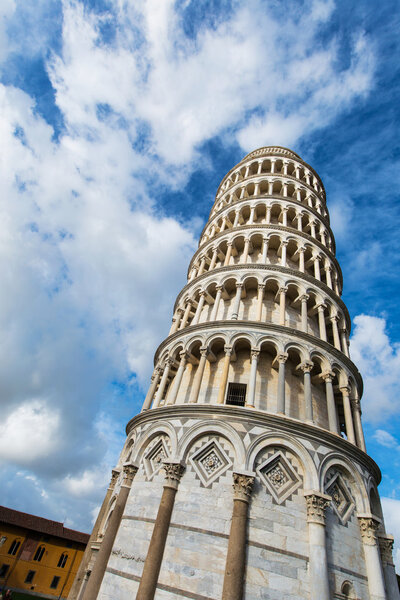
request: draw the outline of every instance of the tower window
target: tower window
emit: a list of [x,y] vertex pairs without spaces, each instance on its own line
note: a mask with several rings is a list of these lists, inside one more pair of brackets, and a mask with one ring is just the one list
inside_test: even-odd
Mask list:
[[56,589],[58,586],[60,579],[60,577],[58,576],[54,576],[51,583],[50,588],[52,589]]
[[20,541],[20,540],[15,539],[12,543],[8,552],[9,555],[15,555],[17,552],[21,542]]
[[27,574],[25,579],[25,583],[32,583],[33,580],[35,575],[36,571],[32,570],[29,570]]
[[226,405],[245,406],[246,388],[247,388],[246,384],[234,383],[229,383],[226,401]]
[[42,558],[45,551],[45,547],[43,546],[39,546],[37,549],[35,554],[33,560],[36,561],[40,562]]
[[68,556],[66,553],[62,553],[60,557],[58,562],[57,567],[62,568],[64,568],[67,561]]
[[0,568],[0,579],[3,578],[5,578],[8,572],[10,565],[4,563]]

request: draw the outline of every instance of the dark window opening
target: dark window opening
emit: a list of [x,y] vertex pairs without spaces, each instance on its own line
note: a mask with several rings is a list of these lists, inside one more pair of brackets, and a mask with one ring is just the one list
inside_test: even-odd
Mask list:
[[25,579],[25,583],[32,583],[33,580],[36,572],[37,571],[29,570],[27,574]]
[[2,566],[0,568],[0,578],[5,578],[9,569],[10,565],[6,564],[2,564]]
[[36,561],[40,562],[43,556],[45,551],[45,547],[43,546],[39,546],[37,549],[35,554],[33,560]]
[[246,384],[233,383],[229,383],[226,401],[226,405],[245,406],[246,388]]
[[17,552],[21,542],[18,540],[14,540],[12,543],[8,552],[8,554],[13,555],[15,555]]
[[62,568],[64,568],[67,561],[68,556],[66,553],[62,553],[60,557],[58,562],[57,567]]
[[50,586],[51,589],[56,589],[58,586],[60,579],[60,577],[58,576],[54,576]]

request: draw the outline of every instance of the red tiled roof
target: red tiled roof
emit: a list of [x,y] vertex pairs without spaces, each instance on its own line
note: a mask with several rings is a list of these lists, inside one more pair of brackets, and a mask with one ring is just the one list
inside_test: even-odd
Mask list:
[[76,531],[71,529],[65,528],[62,523],[22,512],[2,506],[0,506],[0,523],[4,523],[21,527],[39,532],[43,534],[54,536],[68,540],[86,544],[89,539],[89,534]]

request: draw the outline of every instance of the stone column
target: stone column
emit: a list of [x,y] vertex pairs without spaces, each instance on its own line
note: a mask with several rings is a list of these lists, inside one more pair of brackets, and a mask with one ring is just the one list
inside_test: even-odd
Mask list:
[[92,543],[96,541],[101,524],[103,521],[107,509],[116,483],[120,472],[119,470],[113,468],[112,473],[111,480],[104,499],[96,519],[96,521],[91,534],[77,572],[75,578],[68,595],[68,600],[76,600],[81,590],[87,568],[91,557],[92,551],[91,547]]
[[234,300],[232,312],[231,317],[232,320],[237,320],[239,311],[241,297],[242,291],[243,283],[237,282],[236,285],[236,294]]
[[316,234],[315,221],[311,220],[313,221],[310,221],[310,225],[311,235],[312,237],[316,238]]
[[332,279],[331,275],[332,269],[328,264],[327,266],[325,266],[326,277],[326,281],[329,288],[332,289],[333,289],[332,283]]
[[307,505],[307,516],[309,539],[309,564],[310,586],[310,600],[327,600],[330,598],[328,569],[325,533],[325,511],[331,501],[331,497],[318,491],[308,491],[304,493]]
[[198,268],[194,267],[193,268],[190,275],[189,281],[191,282],[196,277],[197,273],[197,269]]
[[242,264],[246,264],[248,259],[249,250],[249,246],[250,242],[249,238],[246,238],[244,242],[244,248],[241,262]]
[[319,327],[320,338],[324,341],[327,341],[325,318],[324,312],[326,308],[326,304],[319,304],[317,307],[318,311]]
[[303,217],[302,213],[298,212],[296,216],[297,220],[297,227],[298,231],[302,232],[302,217]]
[[255,404],[256,379],[257,373],[257,369],[258,359],[260,351],[256,349],[251,349],[251,368],[250,373],[249,384],[248,399],[246,405],[250,407],[254,408]]
[[285,207],[283,207],[282,210],[282,225],[286,227],[287,227],[287,213],[288,209]]
[[155,593],[162,561],[176,494],[180,480],[184,471],[184,467],[181,463],[177,463],[166,461],[164,467],[166,474],[163,491],[153,531],[144,565],[136,598],[136,600],[153,600]]
[[228,217],[224,216],[222,221],[221,226],[219,230],[219,233],[223,233],[223,231],[224,231],[226,227],[227,218]]
[[309,296],[310,295],[304,294],[300,297],[301,305],[301,327],[303,332],[307,333],[308,331],[308,317],[307,302],[309,298]]
[[332,328],[335,348],[341,351],[340,339],[339,336],[338,325],[337,325],[339,318],[338,316],[329,317],[332,324]]
[[171,335],[176,332],[179,326],[180,321],[183,313],[182,309],[178,308],[176,312],[176,315],[173,316],[172,321],[171,329],[170,330],[169,335]]
[[194,378],[191,392],[189,400],[189,403],[197,403],[203,377],[206,361],[208,353],[208,347],[200,347],[200,360],[197,369],[196,374]]
[[200,318],[201,312],[203,308],[205,299],[205,293],[206,292],[202,291],[200,293],[200,297],[198,303],[194,317],[192,321],[191,325],[195,325],[198,324]]
[[337,414],[332,383],[334,376],[334,372],[328,372],[322,375],[323,380],[324,379],[326,387],[326,392],[327,408],[328,416],[329,430],[334,433],[339,434],[339,430],[337,418]]
[[285,316],[285,310],[286,296],[287,288],[283,287],[279,289],[280,299],[279,323],[279,324],[284,326],[286,321]]
[[239,222],[239,218],[240,212],[241,211],[237,210],[235,212],[235,217],[233,225],[233,228],[237,227]]
[[172,359],[168,358],[164,367],[164,369],[160,384],[159,385],[155,398],[153,408],[154,408],[158,407],[163,397],[169,374],[170,369],[172,364]]
[[288,242],[286,241],[282,241],[281,244],[282,249],[281,254],[281,266],[286,267],[286,254]]
[[234,494],[232,518],[228,546],[222,596],[222,600],[242,600],[245,569],[247,538],[247,525],[248,509],[254,482],[254,475],[249,473],[233,473],[234,485],[233,483]]
[[192,300],[188,298],[187,303],[185,309],[184,314],[181,321],[180,326],[180,330],[184,328],[186,325],[188,320],[192,305]]
[[168,400],[168,405],[174,405],[179,391],[182,379],[186,366],[188,356],[186,351],[180,351],[180,361],[178,369],[173,382],[173,386],[169,395]]
[[285,364],[288,357],[288,353],[284,353],[277,356],[277,360],[279,364],[278,377],[278,383],[277,406],[277,414],[285,414]]
[[154,371],[151,377],[151,383],[149,388],[145,399],[143,404],[142,411],[148,410],[150,408],[158,382],[159,382],[160,374],[161,372],[159,367],[157,366],[154,370]]
[[224,404],[226,388],[227,384],[229,370],[230,360],[232,352],[232,346],[224,346],[225,354],[222,372],[220,385],[219,392],[217,400],[217,404]]
[[339,388],[342,393],[344,412],[345,421],[346,429],[346,433],[348,441],[355,445],[355,438],[351,407],[349,395],[349,387],[345,386]]
[[198,276],[201,276],[204,271],[205,264],[206,258],[204,255],[201,258],[201,260],[198,272]]
[[363,544],[365,560],[365,565],[367,574],[369,591],[370,595],[370,600],[387,600],[384,583],[380,553],[376,533],[380,526],[380,520],[369,514],[358,515],[361,536]]
[[265,284],[258,284],[258,288],[257,307],[256,321],[261,321],[262,319],[263,295],[264,297]]
[[342,328],[340,331],[341,335],[341,339],[342,351],[348,358],[349,356],[348,344],[347,341],[346,328]]
[[276,159],[271,159],[271,173],[272,175],[275,171],[275,167]]
[[[255,207],[256,206],[252,206],[250,210],[250,215],[248,223],[249,225],[254,223]],[[259,195],[255,193],[254,195]],[[258,185],[257,183],[256,185]]]
[[319,265],[320,258],[321,257],[317,256],[315,257],[314,258],[314,274],[315,278],[319,281],[321,281],[320,270],[320,263]]
[[210,321],[215,321],[217,317],[219,305],[221,298],[223,286],[216,286],[216,291],[217,291],[215,299],[214,304],[210,318]]
[[299,253],[299,268],[300,272],[304,273],[305,271],[305,257],[304,259],[305,251],[305,247],[299,247],[298,251]]
[[399,600],[400,598],[399,588],[396,576],[392,553],[394,541],[393,535],[379,535],[378,538],[381,557],[387,596],[388,600]]
[[311,379],[311,371],[314,363],[307,361],[301,364],[301,368],[304,374],[304,387],[305,409],[306,421],[313,424],[313,407],[312,402]]
[[366,448],[361,419],[361,414],[362,414],[361,410],[360,401],[357,397],[351,400],[352,409],[356,441],[357,442],[357,446],[365,452]]
[[266,219],[265,223],[268,224],[270,224],[271,212],[271,207],[272,206],[268,205],[266,207]]
[[213,248],[213,253],[212,258],[210,264],[209,271],[213,270],[215,267],[217,259],[218,253],[218,248]]
[[93,569],[91,573],[83,595],[82,600],[94,600],[97,596],[100,588],[115,539],[123,514],[134,476],[135,476],[138,469],[135,465],[125,463],[123,467],[124,474],[124,478],[116,501],[97,555],[95,561]]
[[228,266],[231,257],[232,249],[232,242],[227,242],[227,251],[225,256],[224,265],[222,266]]
[[263,264],[266,264],[267,260],[268,246],[268,238],[264,237],[263,238],[262,255],[262,259],[261,259]]

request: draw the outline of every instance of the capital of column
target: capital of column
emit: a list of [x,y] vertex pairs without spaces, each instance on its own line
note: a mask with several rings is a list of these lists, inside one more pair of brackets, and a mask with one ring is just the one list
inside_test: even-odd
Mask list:
[[361,415],[362,413],[360,400],[357,398],[352,398],[351,400],[351,404],[354,410],[359,412]]
[[315,364],[311,361],[305,361],[299,365],[301,370],[304,372],[302,373],[310,373],[314,365]]
[[309,296],[308,294],[304,294],[300,296],[300,301],[303,302],[307,302],[309,300]]
[[243,473],[233,472],[233,478],[234,482],[233,484],[234,496],[234,500],[240,500],[248,503],[251,497],[251,495],[255,478],[254,475],[247,474]]
[[325,310],[327,307],[327,305],[323,303],[321,303],[316,306],[316,307],[318,310],[319,311],[325,311]]
[[123,484],[126,485],[131,485],[134,478],[138,470],[137,466],[133,464],[128,462],[129,463],[124,463],[123,468],[124,477]]
[[227,246],[232,247],[233,245],[233,241],[227,241]]
[[289,242],[286,240],[282,240],[280,245],[285,247],[287,246]]
[[378,540],[382,561],[389,565],[394,566],[393,555],[393,550],[394,540],[393,536],[389,535],[379,535]]
[[264,290],[266,286],[266,284],[258,284],[258,290]]
[[279,293],[282,294],[287,294],[285,293],[289,290],[288,289],[287,287],[282,287],[280,288],[279,289]]
[[113,490],[118,479],[120,473],[120,469],[112,469],[112,473],[109,487]]
[[216,289],[217,293],[219,291],[222,291],[224,286],[222,285],[217,285],[215,289]]
[[332,371],[327,371],[321,375],[322,379],[327,383],[332,383],[333,380],[335,376],[335,373]]
[[330,321],[332,322],[336,321],[337,322],[339,321],[339,317],[336,315],[332,315],[334,316],[329,317]]
[[233,347],[231,346],[225,345],[224,347],[225,355],[230,356],[231,356],[233,349]]
[[181,361],[186,361],[189,357],[189,355],[187,351],[185,350],[183,350],[179,352],[179,355],[181,359]]
[[242,283],[244,282],[237,282],[236,285],[236,289],[242,289],[244,284]]
[[316,255],[312,257],[313,261],[316,262],[314,261],[319,261],[321,260],[321,256],[320,255]]
[[185,467],[182,463],[178,462],[168,461],[164,461],[163,464],[165,475],[164,487],[169,487],[175,489],[177,489],[181,478],[184,472]]
[[358,515],[360,530],[361,535],[363,543],[367,545],[373,546],[377,544],[377,535],[376,533],[380,526],[382,522],[378,518],[372,515]]
[[320,524],[325,526],[325,510],[329,505],[331,501],[331,496],[322,493],[318,491],[305,491],[304,494],[307,506],[307,522],[311,522]]
[[343,396],[349,396],[350,392],[350,387],[348,386],[342,386],[339,388],[342,393]]
[[252,348],[250,354],[252,359],[255,358],[257,359],[259,357],[260,351],[261,350],[257,349]]
[[206,357],[207,357],[207,356],[209,352],[209,348],[207,347],[200,347],[199,352],[200,350],[200,355]]
[[330,265],[326,265],[324,268],[324,269],[327,273],[328,271],[330,272],[332,271],[332,267]]
[[286,362],[288,358],[288,353],[282,353],[277,355],[276,360],[280,363],[286,363]]

